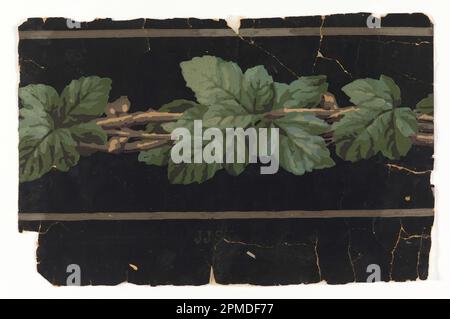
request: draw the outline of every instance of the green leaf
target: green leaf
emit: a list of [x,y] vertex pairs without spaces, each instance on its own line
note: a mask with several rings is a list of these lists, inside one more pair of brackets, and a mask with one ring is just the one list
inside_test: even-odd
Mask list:
[[314,169],[320,169],[334,166],[335,164],[331,158],[330,153],[323,138],[317,135],[327,132],[329,128],[328,124],[314,116],[309,114],[289,113],[282,118],[272,122],[281,129],[279,151],[281,167],[290,172],[297,175],[302,175],[306,172],[310,172]]
[[[171,112],[183,112],[183,114],[176,122],[164,123],[161,127],[167,132],[171,132],[176,128],[182,127],[188,129],[192,134],[193,130],[194,120],[202,119],[204,114],[207,110],[207,107],[191,101],[185,100],[176,100],[162,106],[158,111]],[[140,152],[138,160],[147,164],[161,166],[167,165],[170,161],[170,152],[171,146],[164,146],[149,150]],[[153,131],[150,123],[146,128],[147,131]],[[182,165],[189,165],[187,164],[179,164]]]
[[207,106],[201,105],[202,104],[198,104],[186,110],[183,114],[175,123],[171,123],[171,125],[169,126],[164,126],[164,129],[169,132],[171,132],[176,128],[180,128],[180,127],[188,129],[189,131],[193,132],[194,125],[194,121],[197,120],[201,120],[208,109]]
[[19,114],[20,114],[19,127],[19,134],[20,140],[27,137],[39,139],[44,137],[51,132],[54,128],[54,124],[53,120],[49,114],[45,112],[40,104],[36,104],[33,106],[29,106],[25,108],[20,109]]
[[56,91],[52,88],[48,86],[37,84],[39,85],[30,85],[19,89],[19,96],[22,107],[19,112],[20,116],[19,125],[19,178],[20,182],[30,181],[35,180],[54,168],[61,171],[66,171],[77,163],[80,155],[76,149],[76,143],[68,129],[56,129],[53,117],[57,109],[60,105],[60,100]]
[[373,124],[369,128],[369,132],[374,141],[375,151],[379,151],[386,157],[390,159],[398,159],[401,157],[406,155],[412,145],[410,137],[416,134],[418,130],[417,125],[417,121],[414,112],[409,108],[406,107],[402,108],[397,108],[391,111],[384,113],[377,117]]
[[80,155],[76,149],[76,143],[73,139],[68,129],[57,129],[53,131],[49,131],[44,135],[33,135],[29,134],[21,137],[19,145],[19,178],[21,182],[30,181],[39,178],[53,168],[62,171],[67,171],[72,167],[77,164]]
[[236,127],[245,128],[252,123],[257,120],[260,116],[248,113],[243,107],[239,106],[233,106],[225,104],[218,104],[209,107],[203,118],[203,125],[206,127],[215,127],[220,129],[227,128],[231,128]]
[[168,164],[170,158],[170,154],[171,146],[166,145],[160,147],[144,151],[139,152],[138,160],[147,164],[148,165],[164,166]]
[[[172,130],[180,127],[188,129],[191,133],[192,142],[191,140],[192,152],[191,163],[175,163],[169,158],[168,161],[168,175],[169,181],[173,184],[182,184],[201,183],[213,177],[218,170],[222,169],[222,165],[219,163],[193,163],[193,155],[197,151],[195,148],[197,144],[193,141],[197,138],[202,139],[198,136],[194,136],[194,121],[202,119],[208,108],[202,104],[198,104],[184,112],[181,118],[173,124]],[[203,148],[204,141],[198,145],[202,147],[201,152]],[[168,157],[170,157],[169,153]]]
[[219,163],[183,163],[175,164],[173,161],[169,160],[168,171],[168,178],[172,184],[181,184],[202,183],[210,179],[214,176],[216,172],[222,168],[222,165]]
[[[238,176],[244,171],[248,164],[249,160],[249,150],[247,146],[247,141],[244,139],[234,138],[234,158],[233,163],[226,163],[226,154],[231,151],[231,145],[227,148],[225,137],[225,132],[224,137],[225,142],[224,149],[224,153],[223,167],[227,172],[229,174],[233,176]],[[238,163],[238,149],[245,149],[245,159],[244,163]]]
[[388,88],[393,102],[393,106],[399,106],[401,103],[401,90],[392,78],[382,74],[381,76],[380,74],[380,79]]
[[264,66],[260,65],[246,70],[243,76],[241,89],[240,102],[247,112],[252,113],[261,113],[268,110],[274,94],[273,89],[273,79],[268,73]]
[[[248,111],[259,110],[270,100],[270,90],[271,78],[267,73],[263,67],[256,67],[248,70],[244,76],[238,65],[232,62],[228,62],[216,57],[208,56],[203,56],[181,63],[182,72],[188,86],[195,92],[197,100],[203,105],[209,106],[202,117],[197,116],[193,119],[203,119],[203,125],[206,127],[216,127],[220,128],[233,127],[246,127],[255,119]],[[182,122],[186,124],[187,116],[182,119],[176,126]],[[243,101],[241,104],[241,97]]]
[[306,131],[310,134],[317,135],[323,134],[329,130],[329,125],[324,121],[318,118],[312,114],[308,114],[291,112],[292,113],[287,113],[281,118],[272,121],[277,125],[283,128],[287,128],[288,129],[292,127],[298,127]]
[[188,87],[192,89],[199,103],[208,106],[217,104],[226,105],[228,104],[238,106],[241,90],[241,86],[243,74],[240,68],[236,63],[225,61],[219,58],[211,56],[204,56],[202,57],[196,57],[191,60],[180,63],[182,74]]
[[245,170],[248,165],[248,163],[247,162],[243,163],[239,163],[235,162],[236,163],[223,163],[223,166],[227,172],[229,174],[233,176],[238,176]]
[[326,92],[328,85],[326,82],[326,76],[319,75],[317,76],[307,76],[301,77],[288,85],[283,83],[274,83],[274,90],[275,92],[273,102],[273,109],[288,108],[311,108],[317,106],[320,102],[322,94]]
[[21,104],[24,109],[29,109],[34,111],[32,112],[45,112],[50,114],[56,110],[59,107],[61,102],[58,94],[54,88],[50,86],[39,84],[32,84],[24,87],[19,88],[19,96]]
[[336,145],[336,152],[338,156],[345,160],[354,162],[362,159],[366,159],[376,154],[376,152],[373,139],[369,133],[369,129],[380,112],[377,112],[371,109],[360,109],[353,112],[349,112],[339,121],[333,124],[334,137]]
[[[178,99],[163,105],[159,108],[158,112],[178,113],[182,113],[191,108],[198,106],[198,103],[191,101],[183,99]],[[151,132],[162,133],[163,131],[167,132],[171,132],[174,127],[174,122],[170,122],[166,123],[148,123],[145,129],[147,132]]]
[[182,99],[178,99],[167,103],[160,107],[158,111],[161,112],[178,113],[182,113],[189,109],[198,105],[199,104],[193,101]]
[[342,90],[350,97],[350,101],[360,108],[369,108],[380,111],[390,109],[397,106],[401,103],[400,89],[391,78],[384,75],[381,75],[379,80],[367,78],[365,79],[359,79],[352,82],[343,87]]
[[99,126],[93,122],[88,122],[86,123],[81,123],[70,127],[69,129],[75,141],[79,142],[88,143],[93,143],[103,145],[107,142],[107,133]]
[[102,78],[95,76],[83,77],[77,80],[73,80],[70,84],[66,86],[61,95],[62,104],[58,114],[63,125],[75,123],[103,115],[107,103],[111,86],[111,80],[108,78]]
[[412,144],[411,143],[410,137],[417,133],[417,122],[413,111],[408,108],[394,108],[396,109],[379,112],[369,109],[361,109],[357,111],[347,113],[341,120],[333,125],[334,135],[336,143],[336,152],[342,159],[354,162],[358,160],[369,158],[380,152],[385,156],[391,159],[397,159],[407,154]]
[[346,113],[342,119],[333,126],[337,154],[342,158],[353,162],[362,159],[367,159],[380,152],[385,156],[391,159],[397,159],[407,154],[412,145],[410,137],[417,133],[417,121],[412,110],[408,108],[398,108],[401,102],[400,89],[391,78],[381,75],[379,80],[371,79],[363,79],[357,80],[345,86],[343,90],[360,109],[353,112]]
[[62,171],[66,171],[78,162],[80,155],[77,149],[77,142],[96,143],[105,144],[107,136],[105,132],[93,122],[83,123],[78,122],[103,113],[108,97],[111,80],[94,77],[89,77],[74,81],[66,87],[60,97],[54,88],[40,84],[27,86],[19,89],[19,96],[22,106],[20,110],[19,131],[20,140],[19,145],[19,159],[20,165],[19,178],[21,182],[34,180],[42,176],[53,168]]
[[433,94],[429,94],[426,98],[422,99],[421,101],[417,103],[416,107],[416,111],[417,111],[424,114],[433,114],[434,112],[434,96]]
[[275,108],[288,107],[315,107],[320,101],[321,95],[327,90],[326,76],[318,76],[302,77],[288,85],[273,83],[273,79],[261,65],[247,70],[244,75],[236,64],[224,61],[219,58],[206,56],[181,63],[182,70],[188,86],[194,91],[199,102],[209,106],[204,118],[204,126],[221,128],[232,127],[240,127],[244,128],[253,123],[260,118],[252,115],[262,113],[270,108],[270,104],[275,98]]

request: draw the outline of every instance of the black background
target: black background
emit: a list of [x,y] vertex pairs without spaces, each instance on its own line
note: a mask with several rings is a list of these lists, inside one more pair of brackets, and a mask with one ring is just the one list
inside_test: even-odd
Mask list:
[[[367,281],[367,265],[376,264],[381,267],[381,281],[427,279],[432,217],[402,218],[329,218],[325,219],[132,221],[20,222],[20,230],[40,231],[37,255],[38,271],[53,284],[66,285],[68,264],[80,264],[83,284],[117,284],[124,281],[140,284],[200,285],[208,283],[213,269],[215,281],[222,284],[247,283],[266,285],[312,283],[324,280],[331,284]],[[126,94],[132,102],[132,111],[147,110],[179,98],[194,99],[193,93],[186,87],[178,63],[205,54],[214,55],[237,62],[243,70],[262,63],[277,82],[291,82],[298,75],[327,74],[330,89],[337,97],[340,106],[350,103],[340,88],[356,78],[391,76],[401,88],[403,105],[411,107],[433,90],[433,39],[428,37],[347,36],[311,37],[237,38],[192,38],[25,40],[19,42],[21,84],[42,83],[54,86],[60,92],[72,79],[92,75],[110,77],[113,81],[110,100]],[[433,169],[432,148],[414,147],[399,161],[390,161],[380,156],[355,163],[345,162],[333,155],[336,167],[296,176],[281,170],[276,175],[260,175],[258,166],[250,166],[238,178],[221,171],[204,184],[170,185],[166,169],[137,162],[137,154],[96,154],[83,159],[67,173],[53,171],[35,181],[19,185],[19,210],[23,212],[178,211],[370,209],[395,208],[433,208],[433,196],[428,173],[418,175],[386,168],[385,163],[394,163],[422,171]],[[82,24],[82,29],[163,28],[227,28],[224,21],[180,19],[158,21],[141,19],[129,21],[98,20]],[[321,17],[243,20],[240,27],[320,27]],[[383,17],[382,26],[406,26],[431,27],[428,17],[420,14],[408,15],[396,14]],[[67,30],[65,19],[28,19],[19,30]],[[327,16],[323,25],[365,27],[367,14]],[[316,58],[319,47],[326,59]]]
[[[194,99],[193,91],[186,87],[178,63],[206,54],[237,62],[243,70],[261,64],[265,66],[276,81],[288,83],[296,79],[296,75],[324,74],[328,76],[329,91],[335,94],[341,107],[350,104],[340,88],[355,79],[369,77],[378,78],[381,73],[392,77],[401,88],[403,105],[411,107],[433,90],[433,46],[431,37],[344,36],[324,37],[300,37],[241,38],[235,37],[213,38],[157,38],[109,39],[31,40],[20,41],[21,86],[33,83],[44,83],[55,87],[59,92],[72,80],[83,76],[96,75],[113,79],[110,101],[127,94],[132,103],[132,112],[159,107],[163,104],[179,98]],[[215,177],[203,184],[171,185],[167,177],[167,169],[144,164],[137,161],[137,154],[95,154],[82,160],[67,173],[53,171],[38,180],[20,184],[20,212],[172,211],[283,210],[364,209],[433,207],[433,197],[429,183],[429,174],[416,175],[390,170],[384,164],[392,162],[379,155],[371,159],[353,163],[341,161],[332,151],[337,166],[299,176],[288,173],[282,169],[275,175],[260,175],[258,165],[249,166],[239,177],[232,177],[223,170],[216,173]],[[225,21],[194,20],[178,19],[166,21],[146,20],[141,19],[127,22],[100,20],[82,24],[82,29],[135,28],[145,27],[186,28],[190,27],[225,28]],[[301,18],[244,20],[241,27],[276,27],[321,26],[321,17]],[[432,148],[413,147],[406,157],[395,163],[417,170],[432,170]],[[428,18],[422,15],[390,15],[383,19],[382,26],[430,26]],[[330,16],[325,19],[323,26],[365,26],[367,14]],[[66,29],[65,19],[47,19],[44,25],[41,19],[32,19],[22,25],[21,30]],[[316,58],[319,46],[321,53],[328,59]],[[405,201],[405,196],[410,196],[410,201]]]

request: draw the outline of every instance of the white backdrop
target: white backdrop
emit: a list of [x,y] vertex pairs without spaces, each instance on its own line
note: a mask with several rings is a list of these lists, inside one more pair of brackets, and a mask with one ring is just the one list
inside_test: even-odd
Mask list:
[[[450,297],[450,197],[448,193],[450,188],[450,103],[446,97],[450,84],[450,43],[449,39],[450,21],[450,1],[386,0],[369,1],[355,0],[327,1],[323,0],[279,0],[275,1],[257,0],[232,0],[222,1],[200,0],[163,0],[159,1],[131,0],[126,1],[108,0],[74,0],[70,1],[52,0],[27,1],[16,0],[3,5],[0,22],[1,42],[1,84],[2,102],[0,106],[0,135],[1,141],[0,164],[0,297],[83,298],[276,298],[334,298],[338,297],[361,298],[423,298]],[[435,24],[435,142],[435,169],[431,180],[436,186],[436,216],[432,234],[432,245],[429,280],[403,283],[378,283],[331,286],[324,284],[272,287],[263,287],[243,285],[222,286],[218,285],[174,287],[168,286],[152,287],[123,284],[114,287],[54,287],[36,272],[36,255],[37,233],[18,233],[17,220],[18,198],[18,172],[17,129],[18,125],[17,90],[19,75],[17,48],[18,44],[17,27],[29,17],[67,17],[79,21],[87,21],[97,18],[113,18],[119,20],[142,18],[159,18],[186,17],[209,18],[245,17],[254,18],[334,14],[370,12],[374,14],[423,12],[429,15]]]

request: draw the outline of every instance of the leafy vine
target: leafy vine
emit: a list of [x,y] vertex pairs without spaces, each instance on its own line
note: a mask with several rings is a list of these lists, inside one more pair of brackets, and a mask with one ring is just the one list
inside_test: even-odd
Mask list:
[[335,143],[336,154],[343,159],[353,162],[369,158],[379,153],[392,160],[406,155],[413,144],[424,146],[433,146],[433,95],[429,95],[417,103],[414,109],[402,104],[400,89],[390,77],[383,75],[378,79],[358,79],[341,88],[354,105],[347,107],[338,107],[332,94],[327,92],[328,84],[324,75],[304,76],[288,84],[275,82],[263,66],[256,66],[243,72],[237,64],[212,56],[202,56],[180,63],[181,70],[187,86],[195,93],[196,101],[176,100],[162,106],[156,111],[129,113],[130,103],[126,97],[122,97],[112,103],[108,103],[112,80],[95,76],[85,77],[72,81],[59,95],[52,86],[32,84],[19,89],[20,104],[19,133],[19,161],[21,182],[36,180],[51,170],[67,171],[78,163],[80,156],[88,156],[95,152],[119,153],[139,151],[138,160],[149,165],[168,166],[168,178],[172,183],[179,184],[201,183],[213,177],[217,171],[224,169],[230,174],[236,176],[244,171],[248,163],[184,163],[176,164],[171,160],[170,151],[173,144],[169,134],[178,126],[193,130],[194,120],[202,120],[205,127],[228,128],[263,128],[278,127],[280,132],[279,159],[282,168],[296,175],[302,175],[315,169],[324,169],[335,165],[328,146]]

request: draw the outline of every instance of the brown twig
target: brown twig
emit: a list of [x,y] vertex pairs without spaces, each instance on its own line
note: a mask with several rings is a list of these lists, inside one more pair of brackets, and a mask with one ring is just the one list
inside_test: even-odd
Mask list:
[[287,114],[292,113],[312,114],[328,122],[333,122],[337,121],[344,116],[345,113],[352,112],[357,110],[357,108],[353,106],[345,107],[335,109],[311,108],[285,108],[272,111],[265,114],[266,119],[275,119],[280,118]]
[[420,133],[415,136],[412,136],[411,139],[414,145],[422,146],[433,147],[434,143],[434,136],[431,134],[424,134]]
[[120,148],[115,148],[111,147],[109,141],[106,145],[102,145],[90,143],[79,143],[78,146],[80,149],[92,152],[100,152],[116,154],[119,153],[130,153],[143,151],[159,147],[169,142],[166,140],[151,140],[149,141],[138,141],[134,142],[126,143]]
[[418,113],[417,116],[416,116],[419,121],[432,122],[434,122],[434,116],[432,115],[426,114],[422,114]]
[[[146,112],[138,112],[130,114],[121,114],[114,116],[109,116],[97,119],[95,123],[103,128],[111,138],[106,145],[86,144],[82,142],[79,146],[80,148],[92,152],[96,151],[109,153],[134,152],[155,148],[167,144],[171,142],[170,134],[158,133],[154,133],[130,129],[134,126],[144,125],[152,122],[157,123],[176,121],[181,117],[183,113],[178,113],[160,112],[151,110]],[[265,118],[270,119],[275,119],[280,118],[290,113],[313,114],[331,124],[332,123],[340,120],[347,113],[359,110],[354,106],[342,107],[338,108],[336,104],[336,107],[327,108],[286,108],[274,110],[264,114]],[[419,133],[411,138],[414,145],[431,147],[435,144],[433,136],[434,126],[433,124],[434,116],[426,114],[417,114]],[[328,145],[333,143],[332,136],[325,136]]]
[[142,125],[147,124],[151,122],[165,122],[174,121],[181,117],[182,113],[174,113],[151,111],[146,112],[138,112],[130,114],[121,115],[116,117],[106,117],[95,120],[96,124],[106,129],[120,128],[124,127],[128,127],[136,125]]
[[[166,122],[175,121],[181,117],[183,113],[175,113],[152,111],[146,112],[139,112],[131,114],[122,115],[115,117],[106,117],[97,119],[95,123],[106,129],[129,127],[137,125],[143,125],[152,122]],[[313,114],[320,118],[325,120],[328,122],[334,122],[339,120],[347,113],[356,111],[359,109],[354,106],[349,106],[336,109],[310,108],[287,108],[279,109],[266,113],[265,116],[268,119],[277,119],[289,113]],[[422,114],[418,114],[416,119],[420,122],[433,122],[434,119],[432,115]]]
[[112,136],[116,136],[132,138],[150,139],[153,140],[170,140],[170,134],[158,133],[150,133],[143,131],[139,131],[128,129],[116,130],[118,129],[108,129],[110,130],[105,130],[108,135]]
[[[123,152],[124,153],[137,152],[152,149],[167,144],[171,142],[170,138],[170,134],[156,134],[159,135],[157,139],[152,139],[142,140],[130,143],[127,143],[128,137],[121,137],[126,139],[118,142],[121,144],[116,144],[115,139],[110,139],[108,143],[104,145],[82,143],[78,144],[80,149],[92,152],[119,153]],[[424,133],[420,133],[415,136],[411,137],[411,139],[414,145],[430,147],[433,147],[434,144],[433,135]],[[325,134],[323,136],[328,146],[334,143],[332,136]],[[152,133],[147,135],[153,135]]]

